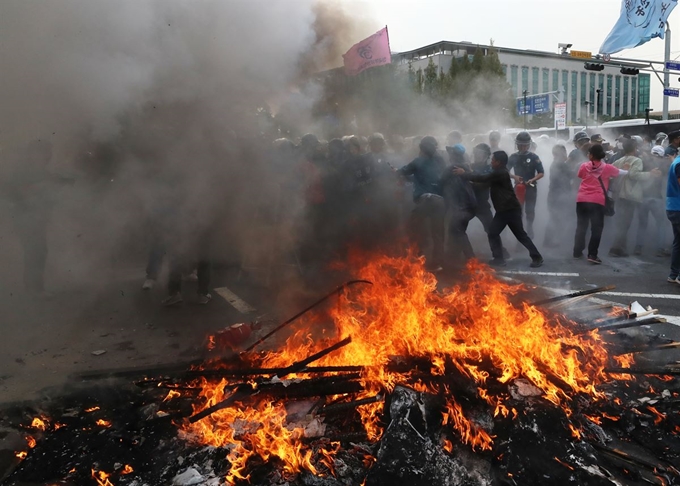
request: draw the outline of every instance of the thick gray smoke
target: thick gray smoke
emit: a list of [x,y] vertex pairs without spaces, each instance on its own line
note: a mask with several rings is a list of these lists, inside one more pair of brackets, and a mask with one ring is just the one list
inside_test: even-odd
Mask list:
[[[371,31],[363,23],[350,22],[341,6],[305,0],[290,2],[248,1],[121,0],[116,2],[93,0],[34,1],[7,0],[0,7],[0,178],[11,186],[13,172],[25,162],[25,146],[34,139],[48,140],[54,149],[49,169],[76,178],[73,186],[48,187],[53,204],[49,234],[48,279],[59,285],[67,279],[77,281],[95,273],[99,276],[137,250],[142,260],[151,232],[149,223],[157,223],[169,206],[172,210],[173,239],[191,245],[205,236],[205,228],[212,228],[211,238],[235,259],[242,247],[253,244],[244,233],[257,206],[279,204],[271,190],[279,181],[262,153],[272,138],[267,114],[259,116],[256,109],[286,102],[307,113],[315,102],[309,95],[320,96],[319,88],[310,87],[289,102],[291,89],[307,74],[336,65],[347,45]],[[10,236],[0,242],[3,259],[2,281],[11,289],[21,285],[21,249],[12,234],[13,202],[4,200],[0,223]]]

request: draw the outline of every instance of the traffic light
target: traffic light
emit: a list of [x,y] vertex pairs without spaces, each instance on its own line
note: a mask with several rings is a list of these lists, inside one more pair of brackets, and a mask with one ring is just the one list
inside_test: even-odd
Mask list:
[[621,74],[626,75],[638,75],[639,73],[639,69],[633,68],[622,67],[620,70]]
[[587,62],[585,63],[584,64],[584,69],[590,71],[601,71],[605,68],[604,64]]

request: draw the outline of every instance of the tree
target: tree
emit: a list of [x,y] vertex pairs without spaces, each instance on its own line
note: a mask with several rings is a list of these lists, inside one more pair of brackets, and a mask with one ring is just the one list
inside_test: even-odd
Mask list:
[[427,66],[424,71],[424,74],[425,92],[431,95],[435,93],[436,89],[437,75],[437,69],[434,63],[432,58],[430,58]]
[[485,62],[484,58],[486,57],[483,52],[481,48],[478,46],[475,51],[471,65],[471,68],[475,71],[479,73],[483,70],[485,66]]
[[470,71],[471,67],[468,54],[466,52],[459,62],[461,71],[464,72]]
[[505,76],[502,65],[499,58],[497,50],[492,45],[484,59],[484,69],[486,72],[495,74],[501,76]]

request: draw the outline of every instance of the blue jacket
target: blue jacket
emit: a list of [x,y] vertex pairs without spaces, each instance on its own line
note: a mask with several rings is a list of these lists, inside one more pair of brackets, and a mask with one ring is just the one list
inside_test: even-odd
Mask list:
[[437,154],[431,157],[418,157],[398,171],[403,175],[410,176],[414,186],[413,197],[414,201],[424,194],[429,193],[442,195],[439,183],[441,177],[446,167],[446,164],[441,156]]
[[676,157],[671,166],[668,173],[666,208],[667,211],[680,211],[680,185],[678,182],[678,177],[680,177],[680,156]]

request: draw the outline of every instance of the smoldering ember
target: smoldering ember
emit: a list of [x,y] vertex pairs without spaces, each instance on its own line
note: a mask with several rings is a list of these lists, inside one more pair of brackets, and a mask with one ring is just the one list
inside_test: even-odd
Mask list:
[[656,337],[634,342],[618,331],[663,320],[654,317],[639,321],[623,309],[599,319],[570,319],[553,308],[585,293],[547,298],[530,305],[527,300],[540,298],[537,292],[498,280],[485,266],[470,262],[464,282],[443,290],[418,258],[369,255],[364,264],[357,267],[355,277],[262,336],[237,355],[223,352],[237,340],[238,326],[219,331],[206,341],[214,356],[201,362],[156,368],[89,372],[73,377],[86,382],[69,393],[38,403],[7,408],[3,420],[24,435],[26,443],[16,453],[16,467],[4,484],[86,484],[91,477],[99,485],[124,484],[372,484],[473,485],[516,484],[678,484],[680,452],[679,368],[648,369],[633,360],[633,352],[667,346]]
[[[680,485],[680,124],[675,113],[669,17],[677,2],[623,0],[616,13],[593,1],[590,14],[561,11],[548,31],[515,38],[515,26],[545,23],[545,12],[526,11],[521,0],[496,1],[493,10],[482,2],[416,2],[165,0],[3,0],[0,4],[0,480],[2,486],[389,486]],[[666,61],[645,61],[623,50],[666,42]],[[552,35],[571,36],[578,21],[580,44],[555,43]],[[451,35],[476,41],[443,41],[421,47],[423,40]],[[605,38],[601,19],[612,18],[613,32]],[[425,25],[418,19],[423,7],[432,9]]]

